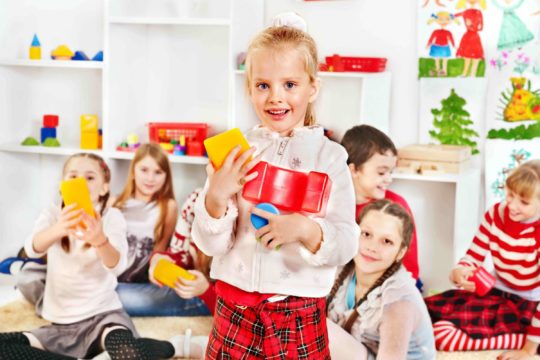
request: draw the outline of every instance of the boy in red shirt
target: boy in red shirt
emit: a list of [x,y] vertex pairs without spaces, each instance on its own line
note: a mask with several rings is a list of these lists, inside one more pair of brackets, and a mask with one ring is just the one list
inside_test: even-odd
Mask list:
[[[359,125],[351,128],[346,132],[341,142],[348,154],[348,166],[352,176],[356,197],[356,216],[357,218],[364,206],[373,201],[380,199],[388,199],[402,206],[412,215],[410,208],[403,197],[387,189],[392,181],[391,174],[396,165],[397,159],[397,150],[391,139],[381,131],[369,125]],[[417,287],[421,289],[422,284],[419,278],[418,254],[416,230],[413,230],[411,243],[402,263],[417,281]]]

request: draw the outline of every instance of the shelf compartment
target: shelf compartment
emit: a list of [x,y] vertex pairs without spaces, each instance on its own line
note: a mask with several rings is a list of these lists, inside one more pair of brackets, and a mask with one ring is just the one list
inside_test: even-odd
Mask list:
[[83,69],[96,69],[101,70],[103,67],[103,62],[93,61],[68,61],[46,60],[39,60],[17,59],[9,60],[11,59],[0,59],[0,66],[14,66],[27,67],[60,68]]

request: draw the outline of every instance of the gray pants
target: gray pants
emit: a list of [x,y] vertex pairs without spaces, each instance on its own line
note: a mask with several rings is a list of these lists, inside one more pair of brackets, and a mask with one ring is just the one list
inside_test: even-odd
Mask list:
[[35,311],[37,315],[41,317],[42,313],[46,274],[47,268],[47,264],[40,264],[33,262],[28,262],[23,267],[15,276],[16,278],[16,285],[26,300],[35,305]]

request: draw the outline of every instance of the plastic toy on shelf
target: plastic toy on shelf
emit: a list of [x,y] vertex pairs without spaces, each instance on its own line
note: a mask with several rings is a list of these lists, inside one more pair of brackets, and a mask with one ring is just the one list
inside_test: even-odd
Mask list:
[[127,135],[127,141],[122,142],[116,149],[117,151],[130,152],[135,152],[141,144],[139,140],[139,138],[137,134],[132,133]]
[[29,59],[34,60],[39,60],[42,58],[41,51],[41,45],[38,38],[36,34],[34,34],[30,49],[29,50]]
[[72,56],[72,60],[79,61],[86,61],[90,60],[88,56],[82,51],[76,51],[73,57]]
[[202,144],[206,137],[209,126],[205,123],[174,123],[157,122],[153,123],[148,123],[149,131],[149,141],[158,143],[168,152],[175,155],[204,156],[204,150]]
[[57,129],[59,122],[59,115],[53,115],[49,114],[43,116],[43,126],[40,131],[41,135],[40,139],[43,146],[50,147],[56,147],[61,146],[57,139]]
[[325,59],[326,63],[319,65],[319,69],[322,71],[337,72],[381,72],[385,71],[387,59],[385,58],[363,57],[345,57],[335,54],[332,56],[327,56]]
[[204,145],[206,149],[209,158],[215,169],[219,169],[222,165],[225,159],[231,150],[238,145],[240,145],[241,149],[237,156],[238,157],[245,151],[249,149],[250,147],[246,139],[238,128],[237,127],[209,138],[204,141]]
[[35,146],[40,145],[40,142],[35,139],[34,137],[29,136],[25,138],[21,143],[22,146]]
[[167,286],[174,289],[179,277],[187,280],[193,280],[197,277],[179,266],[170,262],[165,259],[160,259],[157,264],[154,270],[154,276],[158,281]]
[[58,47],[51,52],[51,58],[55,60],[71,60],[74,55],[74,53],[65,45],[59,45]]
[[279,209],[286,211],[299,212],[304,212],[313,214],[324,215],[330,193],[332,182],[327,174],[313,171],[308,173],[283,168],[271,165],[261,160],[249,173],[257,172],[258,176],[244,185],[242,194],[245,199],[254,202],[264,202],[271,203]]
[[95,56],[90,60],[94,61],[103,61],[103,51],[98,51]]
[[98,119],[97,115],[91,115],[85,114],[81,115],[80,122],[80,145],[81,149],[85,149],[94,150],[99,148],[99,136]]

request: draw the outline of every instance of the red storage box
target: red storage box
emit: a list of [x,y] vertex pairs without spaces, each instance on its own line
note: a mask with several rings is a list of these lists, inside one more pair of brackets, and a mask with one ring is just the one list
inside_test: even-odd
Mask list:
[[149,131],[149,139],[151,142],[164,143],[170,143],[172,139],[180,142],[180,138],[183,134],[187,144],[191,141],[203,142],[206,139],[209,126],[205,123],[148,123]]
[[387,58],[356,57],[344,57],[337,55],[333,55],[325,58],[326,63],[328,67],[328,71],[342,72],[346,71],[353,72],[383,72],[386,67]]

